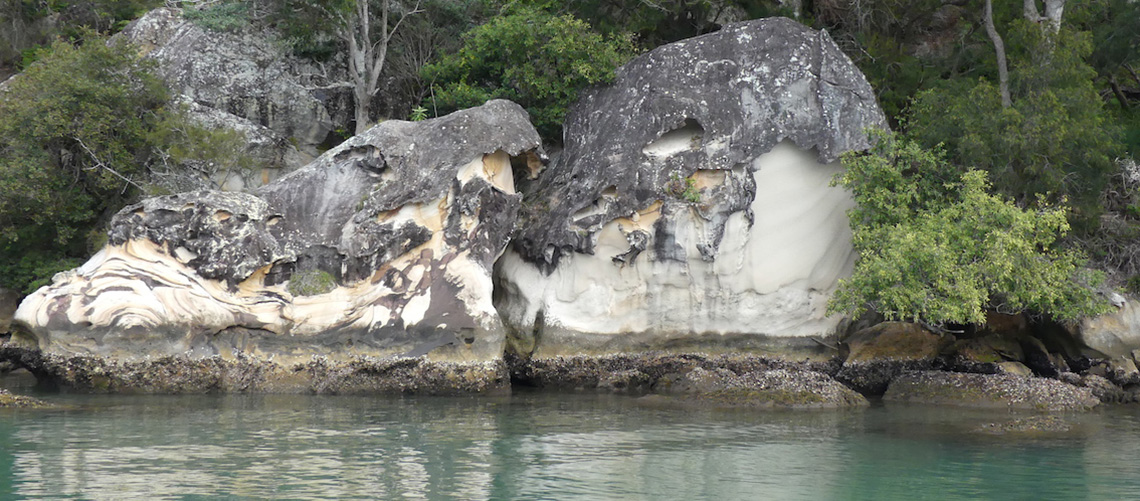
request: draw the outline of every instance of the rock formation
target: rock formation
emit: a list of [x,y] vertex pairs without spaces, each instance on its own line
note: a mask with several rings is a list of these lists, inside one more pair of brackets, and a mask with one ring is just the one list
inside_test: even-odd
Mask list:
[[781,17],[729,25],[718,32],[660,47],[621,67],[614,84],[588,91],[571,110],[565,126],[565,151],[528,190],[521,226],[511,248],[497,266],[497,305],[512,329],[512,348],[525,357],[647,351],[795,351],[820,347],[808,338],[832,336],[841,318],[825,315],[825,305],[839,278],[848,273],[854,259],[846,212],[853,204],[848,193],[830,185],[840,153],[868,148],[867,128],[887,126],[868,82],[827,35]]
[[[16,315],[18,342],[38,348],[49,359],[27,361],[52,377],[94,386],[91,372],[158,371],[148,360],[174,356],[194,361],[215,357],[237,365],[194,365],[193,389],[242,387],[227,379],[250,371],[233,369],[251,359],[274,362],[269,371],[259,369],[250,389],[296,390],[320,385],[345,388],[348,373],[399,369],[375,359],[426,356],[429,362],[500,365],[505,330],[492,304],[491,267],[506,246],[515,223],[521,196],[515,193],[513,166],[537,165],[540,140],[521,107],[506,101],[492,101],[482,106],[425,122],[387,121],[327,152],[313,163],[252,193],[197,192],[152,198],[119,211],[111,224],[109,245],[76,270],[57,275],[53,283],[25,299]],[[501,370],[436,372],[443,390],[458,373],[470,380],[452,380],[451,388],[477,386],[501,375]],[[82,364],[80,369],[52,357],[93,356],[103,362]],[[119,373],[111,386],[118,389],[133,385]],[[141,365],[106,369],[107,364],[133,361]]]
[[[269,168],[292,170],[311,161],[338,123],[347,123],[348,116],[340,110],[346,97],[319,85],[325,76],[314,66],[289,55],[269,37],[260,34],[226,33],[207,30],[183,18],[181,9],[161,8],[150,12],[123,29],[122,36],[139,46],[143,53],[158,63],[158,72],[180,98],[214,111],[192,110],[207,125],[238,123],[254,145],[250,152]],[[260,185],[260,173],[245,183],[251,186]],[[275,147],[266,152],[267,143]],[[292,142],[300,148],[300,157]]]

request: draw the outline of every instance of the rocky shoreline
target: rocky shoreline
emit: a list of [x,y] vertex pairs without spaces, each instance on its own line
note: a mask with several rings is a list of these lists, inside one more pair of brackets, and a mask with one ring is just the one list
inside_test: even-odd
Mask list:
[[[1131,403],[1140,401],[1139,375],[1108,370],[1103,360],[1088,360],[1082,373],[1064,371],[1051,378],[1028,372],[1002,371],[1013,361],[964,363],[962,354],[944,351],[929,357],[899,356],[868,359],[839,354],[827,361],[793,360],[750,354],[717,354],[651,352],[597,356],[586,355],[527,358],[509,355],[496,362],[461,363],[432,361],[426,357],[385,359],[362,357],[340,360],[316,357],[305,363],[286,364],[250,356],[193,358],[173,356],[126,361],[89,356],[61,356],[9,345],[0,346],[0,360],[33,373],[42,385],[83,392],[172,394],[223,393],[295,393],[353,395],[495,395],[526,387],[555,391],[596,392],[648,397],[659,403],[761,409],[835,409],[864,407],[877,400],[894,403],[993,408],[1049,413],[1091,410],[1103,403]],[[899,329],[918,337],[930,334],[910,324],[885,324],[873,328],[898,344]]]
[[[869,149],[868,129],[888,127],[870,84],[828,35],[786,18],[731,24],[720,31],[656,48],[621,67],[612,83],[586,91],[567,114],[563,149],[549,156],[524,107],[502,100],[424,121],[385,120],[285,175],[263,174],[260,188],[233,192],[197,191],[154,197],[123,208],[110,222],[106,247],[16,304],[0,295],[0,317],[13,315],[11,343],[0,345],[0,365],[28,369],[41,383],[85,392],[483,395],[523,387],[643,395],[704,406],[807,409],[864,407],[873,400],[1063,411],[1140,401],[1140,304],[1114,300],[1120,311],[1073,327],[1032,321],[1020,315],[990,315],[985,324],[954,331],[908,323],[849,320],[827,311],[828,300],[856,261],[847,212],[856,202],[834,182],[841,154]],[[206,84],[179,70],[181,63],[245,57],[204,43],[201,31],[164,9],[123,32],[143,43],[181,93],[208,105],[244,108],[221,97],[278,83],[270,92],[292,105],[266,131],[300,130],[302,148],[310,153],[328,130],[293,126],[325,122],[331,112],[323,100],[292,98],[304,85],[271,76],[293,71],[284,64],[251,81],[244,71],[210,76],[228,85]]]

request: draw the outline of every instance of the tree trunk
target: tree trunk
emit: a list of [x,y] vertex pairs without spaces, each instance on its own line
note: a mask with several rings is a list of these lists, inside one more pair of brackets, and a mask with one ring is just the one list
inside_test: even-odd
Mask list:
[[1041,15],[1035,0],[1023,0],[1023,14],[1026,20],[1039,24],[1045,22],[1051,33],[1057,33],[1060,27],[1066,0],[1044,0],[1045,10],[1045,14]]
[[[1007,108],[1011,107],[1011,100],[1009,88],[1008,75],[1008,69],[1004,44],[994,25],[992,7],[992,0],[986,0],[985,5],[984,19],[986,32],[994,45],[996,53],[999,75],[999,90],[1001,95],[1002,107]],[[1033,0],[1026,0],[1026,7],[1030,6]]]
[[1127,98],[1123,93],[1119,85],[1115,76],[1110,76],[1109,81],[1110,87],[1115,96],[1123,109],[1126,110],[1131,109]]

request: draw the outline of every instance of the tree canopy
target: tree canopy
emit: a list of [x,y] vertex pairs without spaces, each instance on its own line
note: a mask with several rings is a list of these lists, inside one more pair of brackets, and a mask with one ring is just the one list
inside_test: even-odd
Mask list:
[[531,115],[531,121],[544,137],[555,142],[561,142],[561,125],[567,111],[581,89],[593,84],[612,80],[615,69],[635,53],[631,38],[622,35],[604,36],[593,30],[589,24],[568,14],[558,15],[524,6],[510,14],[496,17],[465,34],[461,49],[424,68],[425,78],[433,84],[434,93],[423,101],[423,107],[438,115],[477,105],[495,98],[510,99],[525,107]]

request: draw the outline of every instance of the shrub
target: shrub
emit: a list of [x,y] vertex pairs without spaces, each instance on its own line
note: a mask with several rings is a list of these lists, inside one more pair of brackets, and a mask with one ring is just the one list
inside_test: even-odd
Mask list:
[[293,274],[287,286],[288,292],[295,296],[310,296],[328,293],[335,289],[337,285],[335,278],[326,271],[313,269],[315,270],[309,270],[299,271]]
[[1083,259],[1078,253],[1058,247],[1058,239],[1069,230],[1064,208],[1039,200],[1036,210],[1021,209],[1003,197],[991,193],[986,172],[970,169],[949,183],[946,178],[954,172],[939,151],[931,151],[892,135],[879,134],[871,154],[847,154],[843,160],[847,170],[835,182],[852,190],[858,207],[850,212],[853,242],[859,255],[851,278],[842,281],[828,308],[855,315],[870,308],[890,319],[928,322],[932,324],[983,324],[986,309],[1009,313],[1025,311],[1065,319],[1104,312],[1107,306],[1090,287],[1100,281],[1100,274],[1083,269]]
[[422,105],[439,115],[482,104],[490,99],[503,98],[515,101],[527,109],[536,128],[547,140],[561,142],[561,125],[569,106],[576,98],[579,90],[589,85],[613,80],[615,69],[635,54],[633,44],[628,36],[603,37],[584,22],[570,15],[557,16],[538,9],[523,7],[510,14],[497,17],[465,34],[463,45],[459,50],[424,68],[424,77],[433,84],[433,96],[426,99]]
[[184,10],[183,17],[197,25],[208,30],[231,33],[240,31],[250,24],[248,3],[241,1],[229,1],[210,5],[200,8],[192,8]]

